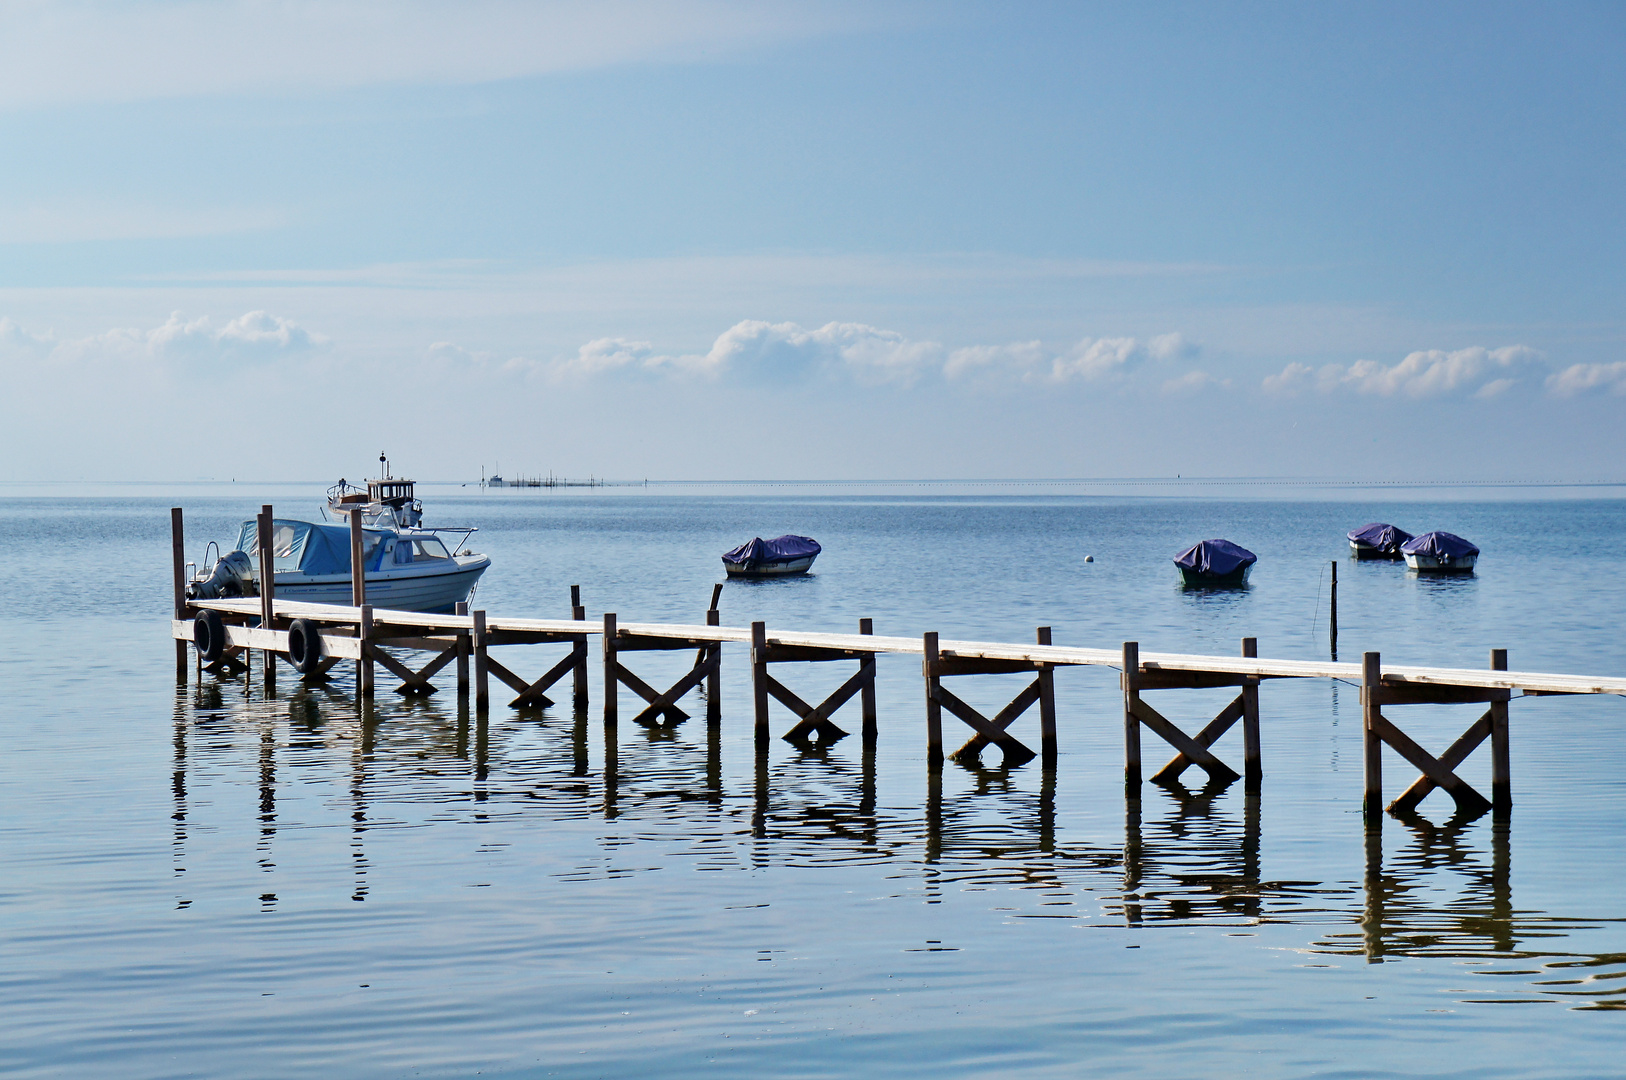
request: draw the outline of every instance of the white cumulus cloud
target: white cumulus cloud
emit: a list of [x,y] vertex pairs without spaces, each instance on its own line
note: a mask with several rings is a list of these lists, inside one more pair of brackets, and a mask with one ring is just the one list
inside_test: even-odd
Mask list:
[[9,319],[0,319],[0,355],[10,358],[24,357],[56,364],[207,362],[265,361],[307,352],[326,344],[328,339],[287,319],[264,311],[251,311],[216,327],[209,317],[188,318],[176,311],[164,323],[152,328],[122,327],[83,337],[59,338],[52,333],[31,334]]
[[1588,393],[1607,392],[1619,395],[1626,395],[1626,362],[1575,364],[1549,376],[1546,381],[1548,391],[1560,397],[1570,397]]
[[1293,394],[1313,389],[1326,393],[1343,390],[1385,397],[1428,398],[1446,396],[1494,397],[1507,391],[1540,363],[1540,354],[1527,346],[1515,345],[1492,349],[1477,346],[1452,351],[1428,350],[1414,351],[1392,366],[1363,358],[1347,365],[1329,364],[1318,369],[1296,362],[1287,364],[1281,372],[1264,378],[1262,386],[1269,393]]

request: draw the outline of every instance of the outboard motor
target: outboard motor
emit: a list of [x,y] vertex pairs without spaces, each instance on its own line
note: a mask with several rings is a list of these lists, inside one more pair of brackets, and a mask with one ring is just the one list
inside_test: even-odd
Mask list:
[[187,598],[204,600],[233,598],[258,594],[258,590],[253,578],[253,562],[243,550],[235,550],[218,560],[210,576],[206,579],[193,582],[187,589]]

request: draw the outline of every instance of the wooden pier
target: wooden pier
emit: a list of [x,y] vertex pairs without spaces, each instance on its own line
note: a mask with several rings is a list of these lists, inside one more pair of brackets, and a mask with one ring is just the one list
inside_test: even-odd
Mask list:
[[[1461,816],[1511,813],[1509,703],[1513,698],[1587,694],[1626,695],[1626,679],[1509,671],[1506,650],[1493,650],[1487,669],[1384,666],[1378,653],[1365,653],[1360,664],[1259,658],[1254,638],[1244,638],[1237,656],[1142,653],[1134,641],[1111,650],[1052,644],[1050,627],[1037,627],[1033,644],[945,640],[933,632],[914,637],[876,636],[870,619],[861,620],[856,634],[771,630],[761,621],[746,627],[721,626],[718,585],[701,624],[621,623],[613,612],[590,622],[573,586],[568,619],[504,618],[480,610],[434,615],[354,605],[309,604],[262,597],[205,601],[186,599],[180,513],[173,511],[175,602],[172,624],[179,679],[188,677],[187,642],[199,666],[225,676],[241,674],[248,650],[265,652],[264,677],[272,685],[280,657],[305,680],[324,680],[335,663],[356,662],[358,695],[373,695],[375,664],[399,680],[400,694],[435,694],[432,677],[455,663],[457,692],[473,696],[477,714],[488,714],[493,676],[514,691],[511,708],[551,706],[547,692],[570,673],[576,707],[587,707],[589,639],[599,637],[604,669],[604,722],[618,721],[620,688],[627,687],[645,702],[632,720],[649,726],[686,720],[680,701],[704,683],[708,722],[720,720],[721,659],[725,644],[749,647],[756,745],[763,750],[772,738],[770,698],[789,709],[796,721],[780,736],[793,743],[830,743],[847,735],[834,716],[857,696],[863,740],[872,744],[878,733],[875,687],[877,659],[886,654],[919,656],[924,683],[926,760],[935,770],[944,760],[943,712],[963,722],[971,734],[951,756],[968,763],[993,744],[1012,766],[1040,757],[1046,771],[1056,767],[1059,733],[1053,681],[1058,668],[1105,667],[1121,673],[1125,797],[1138,801],[1142,782],[1142,727],[1161,738],[1175,753],[1151,778],[1170,782],[1194,765],[1222,784],[1243,778],[1248,796],[1263,788],[1260,684],[1277,679],[1331,679],[1360,686],[1365,767],[1363,808],[1369,826],[1380,824],[1384,811],[1407,815],[1437,787],[1452,797]],[[1410,738],[1385,712],[1402,705],[1484,703],[1488,709],[1453,745],[1435,756]],[[1150,691],[1236,687],[1237,696],[1192,735],[1144,700]],[[987,717],[941,685],[946,677],[1030,673],[1034,680],[993,717]],[[821,703],[813,706],[770,672],[770,664],[856,662],[856,671]],[[690,669],[666,690],[656,690],[626,665],[639,652],[694,651]],[[498,645],[568,645],[563,657],[530,681],[490,655]],[[1381,749],[1386,743],[1419,771],[1419,777],[1385,808]],[[1454,771],[1487,739],[1491,745],[1491,793],[1488,799]],[[1242,772],[1220,760],[1212,747],[1238,722],[1242,723]],[[1038,755],[1011,730],[1034,705],[1038,705]],[[432,653],[424,665],[413,669],[398,653]],[[261,514],[262,536],[269,530],[270,507]]]

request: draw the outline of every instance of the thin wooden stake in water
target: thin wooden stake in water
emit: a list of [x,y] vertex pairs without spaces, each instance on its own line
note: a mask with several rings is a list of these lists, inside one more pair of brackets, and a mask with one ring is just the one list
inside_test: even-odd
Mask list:
[[1329,644],[1332,657],[1336,659],[1338,629],[1338,610],[1337,603],[1338,581],[1337,573],[1338,569],[1338,564],[1335,559],[1331,564],[1329,622]]

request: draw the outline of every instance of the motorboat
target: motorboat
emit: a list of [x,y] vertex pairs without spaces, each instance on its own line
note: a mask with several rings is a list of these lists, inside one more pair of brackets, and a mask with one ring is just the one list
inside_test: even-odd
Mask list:
[[1401,549],[1408,567],[1420,573],[1443,574],[1470,574],[1474,572],[1479,549],[1469,541],[1449,532],[1436,531],[1424,534],[1406,542]]
[[805,574],[810,568],[822,547],[811,538],[787,534],[767,541],[759,537],[726,553],[721,557],[728,577],[773,577]]
[[[365,595],[368,603],[378,607],[423,612],[449,612],[469,598],[491,559],[466,548],[474,526],[423,528],[421,504],[415,498],[413,481],[387,476],[382,480],[369,480],[365,490],[341,482],[330,490],[328,506],[342,519],[356,514],[361,519]],[[279,599],[347,605],[352,602],[350,525],[278,518],[272,522],[271,549],[275,594]],[[191,599],[216,599],[260,595],[258,522],[243,521],[234,549],[210,563],[206,553],[204,569],[193,576],[186,593]],[[441,534],[457,534],[450,546]]]
[[1257,559],[1255,554],[1223,538],[1202,541],[1178,555],[1173,560],[1181,573],[1183,584],[1189,587],[1234,588],[1245,585],[1252,567]]
[[1347,534],[1353,555],[1358,560],[1382,560],[1401,561],[1404,557],[1400,546],[1413,538],[1412,534],[1386,523],[1370,523]]

